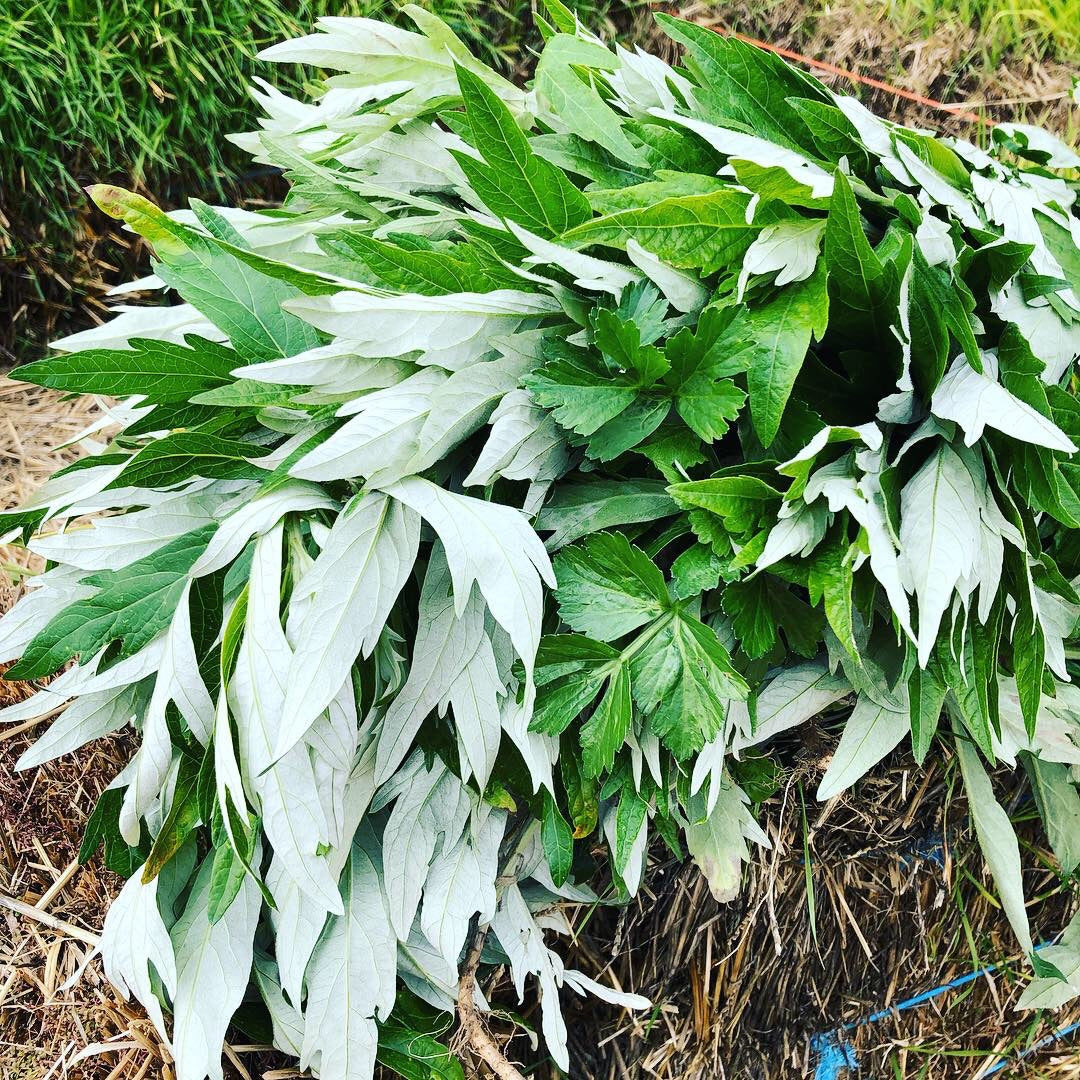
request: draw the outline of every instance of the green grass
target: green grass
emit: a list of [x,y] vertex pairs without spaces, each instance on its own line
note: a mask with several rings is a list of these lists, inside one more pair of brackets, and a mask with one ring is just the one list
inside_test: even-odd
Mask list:
[[913,37],[927,37],[939,24],[948,23],[973,27],[978,31],[979,48],[993,64],[1008,53],[1060,60],[1066,63],[1080,63],[1080,0],[939,0],[890,0],[887,6],[890,18]]
[[[48,336],[89,322],[81,296],[100,275],[117,276],[98,260],[119,264],[129,257],[122,248],[75,242],[76,222],[87,207],[80,186],[107,179],[147,190],[166,206],[182,204],[189,195],[232,200],[268,192],[250,184],[248,158],[225,139],[228,133],[254,128],[258,112],[246,93],[252,74],[262,74],[288,93],[312,75],[298,65],[261,64],[253,58],[266,45],[313,30],[316,18],[326,14],[393,18],[399,5],[389,0],[0,0],[0,298],[0,363],[36,354]],[[526,67],[536,39],[529,0],[419,0],[444,18],[475,53],[507,72]],[[578,8],[593,26],[610,29],[613,11],[624,28],[635,0],[585,0]]]
[[[257,64],[252,59],[267,44],[308,31],[321,14],[392,16],[396,5],[379,0],[35,0],[0,0],[0,175],[10,179],[9,200],[21,191],[45,200],[48,210],[61,211],[77,179],[120,173],[129,181],[190,179],[201,188],[217,187],[242,160],[223,138],[228,132],[251,127],[255,112],[245,92],[252,72],[260,68],[286,90],[297,85],[300,68]],[[435,0],[431,5],[487,60],[512,65],[519,56],[529,6],[519,0],[506,0],[505,4],[473,4],[466,0]]]

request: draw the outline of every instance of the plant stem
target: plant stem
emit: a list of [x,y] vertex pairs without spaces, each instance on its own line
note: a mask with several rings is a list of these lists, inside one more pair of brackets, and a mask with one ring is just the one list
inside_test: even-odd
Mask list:
[[470,1050],[484,1062],[498,1080],[525,1080],[524,1076],[505,1056],[486,1028],[477,1010],[474,998],[476,975],[488,930],[488,925],[478,923],[460,976],[457,1001],[458,1019]]
[[[487,923],[479,922],[476,926],[467,956],[459,977],[457,1004],[459,1024],[469,1047],[489,1068],[498,1080],[525,1080],[522,1074],[505,1056],[487,1029],[475,1005],[474,994],[477,972],[489,927]],[[507,885],[516,881],[519,868],[516,864],[519,855],[539,827],[539,821],[530,817],[523,817],[516,825],[516,837],[511,833],[512,839],[497,880],[497,898],[501,895]]]

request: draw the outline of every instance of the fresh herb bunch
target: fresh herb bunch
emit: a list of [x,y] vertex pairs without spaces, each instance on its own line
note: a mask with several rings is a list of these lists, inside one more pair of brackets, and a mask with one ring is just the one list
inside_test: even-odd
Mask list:
[[[1016,935],[1030,953],[1017,842],[982,762],[1024,763],[1064,874],[1080,862],[1080,733],[1071,644],[1080,609],[1080,418],[1072,369],[1080,349],[1080,223],[1073,211],[1080,157],[1040,130],[999,124],[986,149],[886,123],[771,55],[664,16],[661,25],[686,51],[683,68],[601,42],[552,0],[533,86],[523,91],[478,62],[433,14],[410,8],[418,34],[362,19],[323,19],[319,33],[272,48],[265,57],[337,70],[314,104],[259,90],[263,129],[237,140],[293,182],[283,209],[253,213],[204,206],[166,214],[141,197],[104,185],[90,195],[153,245],[155,274],[137,286],[176,292],[182,304],[125,308],[108,324],[57,343],[60,354],[21,369],[21,378],[60,390],[120,397],[111,445],[57,474],[26,507],[5,517],[51,565],[0,626],[0,659],[19,658],[7,678],[53,680],[2,718],[21,722],[71,703],[19,764],[27,768],[133,722],[142,744],[94,811],[82,856],[98,848],[129,880],[108,914],[101,946],[110,979],[138,996],[165,1037],[168,1007],[179,1080],[220,1076],[219,1052],[230,1015],[260,998],[278,1044],[325,1078],[370,1077],[377,1059],[411,1077],[419,1058],[448,1078],[461,1069],[434,1036],[455,1004],[478,1053],[494,1053],[477,1020],[476,964],[508,964],[519,996],[531,975],[540,986],[543,1035],[558,1066],[569,1067],[559,988],[644,1007],[565,967],[544,936],[569,929],[558,904],[626,899],[641,883],[651,834],[691,853],[719,899],[735,895],[749,840],[767,844],[739,782],[757,775],[743,752],[843,701],[854,702],[818,797],[841,792],[907,737],[922,762],[945,715],[977,831]],[[1042,955],[1024,1005],[1065,1001],[1080,954],[1070,935]]]

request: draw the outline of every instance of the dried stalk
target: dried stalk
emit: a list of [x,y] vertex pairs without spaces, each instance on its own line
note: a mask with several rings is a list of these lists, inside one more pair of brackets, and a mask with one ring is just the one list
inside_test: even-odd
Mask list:
[[485,1063],[498,1080],[525,1080],[524,1076],[505,1056],[486,1028],[477,1010],[474,998],[476,975],[488,929],[487,924],[478,924],[465,963],[461,971],[458,989],[457,1008],[460,1027],[470,1050]]

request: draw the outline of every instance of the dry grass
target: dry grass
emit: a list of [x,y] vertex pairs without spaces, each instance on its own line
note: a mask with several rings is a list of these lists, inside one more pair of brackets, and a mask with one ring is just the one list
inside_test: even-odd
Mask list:
[[[57,469],[81,456],[80,448],[68,445],[101,415],[100,403],[89,397],[74,398],[0,376],[0,510],[8,510],[21,504]],[[0,560],[28,565],[23,548],[0,546]],[[0,605],[7,599],[10,607],[10,599],[0,592]]]
[[[815,725],[777,752],[797,765],[762,814],[774,848],[756,856],[738,900],[726,906],[713,902],[696,870],[665,856],[655,865],[642,894],[626,913],[604,913],[589,922],[578,949],[590,967],[652,998],[658,1014],[609,1029],[600,1049],[589,1036],[594,1018],[569,1019],[570,1031],[583,1033],[575,1050],[588,1080],[752,1078],[762,1080],[812,1076],[817,1063],[813,1037],[837,1033],[856,1050],[863,1075],[877,1077],[975,1078],[998,1062],[1014,1060],[1032,1043],[1080,1017],[1077,1007],[1043,1020],[1011,1010],[1028,977],[967,824],[965,803],[954,795],[949,763],[921,771],[903,754],[848,793],[821,806],[806,798],[807,832],[815,911],[812,917],[807,895],[801,787],[812,793],[825,763],[813,745],[832,747],[832,739]],[[1025,883],[1035,936],[1054,934],[1067,920],[1075,906],[1072,891],[1061,885],[1034,820],[1020,825],[1025,844]],[[1044,1076],[1053,1057],[1080,1062],[1064,1042],[1033,1054],[999,1076]],[[900,1002],[996,964],[996,968],[918,1007],[898,1010]],[[873,1023],[841,1029],[879,1011],[886,1014]],[[611,940],[625,942],[626,950],[612,959]]]
[[[100,792],[127,760],[131,741],[120,736],[102,740],[87,749],[29,773],[14,773],[15,761],[36,736],[35,722],[0,729],[0,1075],[6,1080],[166,1076],[152,1028],[142,1014],[121,1001],[105,981],[97,962],[87,964],[107,906],[121,882],[95,864],[80,868],[76,860],[82,827]],[[0,379],[0,497],[4,508],[18,504],[57,468],[79,456],[79,449],[63,446],[96,419],[100,406],[91,399],[65,399],[49,391]],[[0,610],[6,610],[18,598],[22,587],[16,568],[37,569],[23,548],[0,548],[5,567],[0,592]],[[0,683],[0,706],[28,696],[35,688],[24,683]]]
[[[937,101],[973,110],[993,120],[1023,120],[1045,126],[1073,140],[1080,131],[1080,107],[1069,96],[1079,65],[1045,57],[1041,51],[1013,50],[991,64],[980,51],[982,36],[974,26],[945,17],[933,21],[924,35],[912,39],[905,26],[891,16],[888,0],[842,0],[838,3],[797,0],[738,0],[734,3],[718,3],[713,0],[693,0],[672,6],[681,17],[732,30],[881,81]],[[871,109],[891,118],[979,141],[987,136],[987,130],[973,130],[970,123],[845,79],[815,71],[816,75],[839,92],[856,93]]]
[[[775,750],[792,767],[782,788],[761,809],[773,849],[756,853],[738,900],[724,906],[713,901],[698,870],[655,846],[642,892],[627,909],[578,910],[571,919],[577,930],[566,961],[606,983],[644,994],[654,1003],[652,1013],[620,1016],[608,1005],[563,995],[576,1078],[583,1080],[775,1080],[815,1076],[822,1038],[852,1047],[863,1077],[974,1080],[987,1076],[1064,1078],[1080,1076],[1080,1056],[1070,1047],[1075,1037],[1049,1038],[1080,1019],[1080,1004],[1045,1017],[1012,1009],[1030,974],[1005,919],[968,823],[966,801],[954,791],[954,763],[943,759],[923,770],[900,751],[851,792],[819,806],[811,798],[835,744],[835,723],[811,724]],[[1029,910],[1036,941],[1049,939],[1067,922],[1077,907],[1074,888],[1060,880],[1020,776],[1003,773],[1000,788],[1021,836]],[[507,1046],[507,1056],[533,1059],[520,1027]],[[505,975],[486,988],[492,1000],[513,1000]],[[908,999],[937,988],[942,991],[914,1007]],[[809,855],[812,901],[808,897],[804,842]],[[534,1008],[525,1015],[531,1026],[540,1022]],[[536,1075],[558,1076],[542,1066]]]

